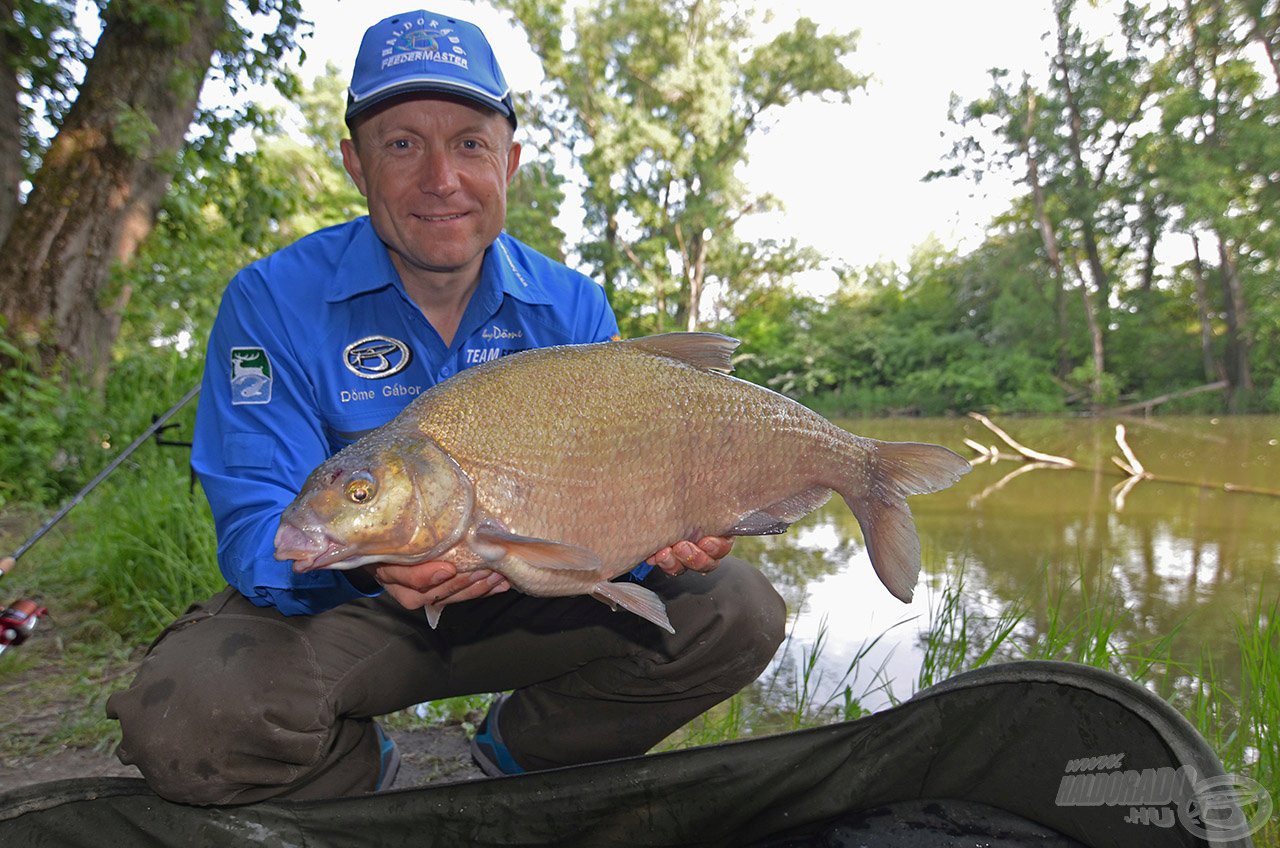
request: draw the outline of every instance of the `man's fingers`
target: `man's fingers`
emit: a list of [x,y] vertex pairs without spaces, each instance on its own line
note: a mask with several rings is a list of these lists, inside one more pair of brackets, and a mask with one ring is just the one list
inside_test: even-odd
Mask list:
[[399,603],[407,609],[418,609],[430,604],[446,605],[462,601],[470,600],[507,591],[511,588],[509,582],[500,574],[485,570],[461,575],[448,579],[440,586],[429,591],[420,591],[400,583],[389,583],[385,585],[386,591]]
[[713,560],[720,560],[726,556],[731,552],[734,542],[732,537],[709,536],[703,538],[698,541],[698,547],[708,555]]
[[699,540],[697,544],[687,541],[682,541],[662,550],[649,561],[673,577],[687,569],[702,572],[709,572],[718,566],[720,560],[732,550],[733,539],[726,537],[707,536]]
[[449,604],[479,598],[510,587],[502,575],[486,570],[481,570],[474,572],[458,575],[427,594],[429,602],[439,604]]
[[382,564],[375,568],[375,577],[383,586],[398,585],[422,592],[427,592],[442,585],[447,581],[455,579],[456,569],[452,563],[441,561],[433,561],[406,565]]

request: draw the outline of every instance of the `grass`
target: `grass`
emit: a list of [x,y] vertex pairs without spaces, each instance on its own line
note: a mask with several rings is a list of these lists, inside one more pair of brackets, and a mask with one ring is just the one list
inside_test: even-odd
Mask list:
[[[1114,672],[1149,687],[1176,706],[1217,753],[1226,772],[1253,778],[1280,804],[1280,600],[1258,605],[1251,616],[1238,617],[1235,624],[1239,656],[1216,660],[1207,652],[1193,668],[1173,657],[1176,629],[1144,644],[1126,645],[1117,636],[1120,623],[1130,612],[1104,582],[1090,590],[1084,581],[1057,581],[1039,598],[1031,597],[988,612],[969,603],[962,572],[947,580],[938,595],[921,638],[923,659],[913,690],[919,691],[961,672],[993,663],[1020,660],[1053,660],[1077,662]],[[821,655],[828,642],[825,619],[812,645],[796,648],[790,636],[770,676],[693,722],[664,743],[668,749],[726,741],[752,735],[817,725],[863,715],[862,701],[878,693],[892,699],[891,680],[886,679],[883,664],[871,670],[871,682],[857,698],[849,681],[855,680],[871,649],[888,631],[862,645],[833,688],[823,677]],[[1274,817],[1253,837],[1258,846],[1280,846],[1280,827]],[[1027,616],[1037,602],[1043,602],[1043,624],[1031,627]],[[1239,661],[1239,681],[1223,669]]]

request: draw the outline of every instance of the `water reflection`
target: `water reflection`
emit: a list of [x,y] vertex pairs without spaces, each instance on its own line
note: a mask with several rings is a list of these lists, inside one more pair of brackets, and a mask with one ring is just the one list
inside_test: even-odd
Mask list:
[[[1048,633],[1063,616],[1113,601],[1120,611],[1109,636],[1114,646],[1137,655],[1168,639],[1172,656],[1193,670],[1207,653],[1227,680],[1232,680],[1236,616],[1251,617],[1261,596],[1275,598],[1280,581],[1280,498],[1146,480],[1136,483],[1119,502],[1112,492],[1126,477],[1110,460],[1121,454],[1114,439],[1115,421],[1037,418],[1000,421],[1024,445],[1071,458],[1091,470],[1031,469],[1009,461],[980,465],[951,489],[911,500],[921,537],[925,570],[911,605],[894,600],[872,573],[855,519],[838,497],[783,536],[739,540],[734,552],[760,563],[789,603],[791,638],[753,695],[786,710],[785,697],[803,675],[804,662],[825,628],[825,641],[816,667],[818,700],[838,705],[845,687],[874,710],[914,692],[923,654],[922,637],[946,587],[965,575],[961,602],[979,629],[1019,603],[1026,611],[1017,635],[1023,645]],[[1148,471],[1165,477],[1280,489],[1280,417],[1126,419],[1129,443]],[[992,445],[997,439],[974,420],[894,420],[845,421],[849,430],[883,439],[938,442],[973,457],[965,438]],[[860,662],[859,675],[845,679],[847,665],[872,639],[893,628]],[[970,653],[981,650],[988,636],[978,631],[968,635]],[[1163,688],[1178,685],[1176,669]]]

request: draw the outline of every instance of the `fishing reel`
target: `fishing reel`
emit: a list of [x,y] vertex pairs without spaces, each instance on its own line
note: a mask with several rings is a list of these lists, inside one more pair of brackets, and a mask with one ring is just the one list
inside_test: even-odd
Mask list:
[[29,598],[16,601],[8,607],[0,610],[0,654],[13,645],[20,645],[27,640],[37,625],[39,618],[46,614],[48,610]]

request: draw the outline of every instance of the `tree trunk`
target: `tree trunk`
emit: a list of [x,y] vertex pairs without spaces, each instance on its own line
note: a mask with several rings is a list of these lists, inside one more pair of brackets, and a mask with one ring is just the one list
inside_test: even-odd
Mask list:
[[[1057,58],[1062,77],[1062,83],[1068,110],[1068,143],[1074,168],[1073,179],[1078,195],[1075,212],[1081,224],[1081,233],[1087,260],[1097,293],[1094,310],[1094,318],[1101,332],[1105,334],[1109,324],[1109,311],[1110,279],[1101,258],[1098,240],[1094,227],[1095,203],[1082,201],[1092,195],[1091,185],[1100,181],[1094,180],[1084,161],[1082,134],[1082,118],[1077,96],[1071,80],[1067,43],[1069,4],[1061,4],[1058,8]],[[1095,338],[1095,345],[1101,340]]]
[[1156,201],[1148,196],[1143,196],[1142,205],[1143,254],[1141,262],[1140,281],[1139,287],[1143,295],[1148,295],[1153,287],[1156,268],[1156,249],[1160,238],[1162,227],[1156,207]]
[[1092,406],[1095,411],[1102,407],[1102,377],[1105,372],[1105,350],[1103,330],[1100,324],[1097,309],[1084,276],[1077,267],[1077,275],[1080,281],[1080,286],[1091,344],[1091,354],[1093,369],[1093,375],[1091,381]]
[[1214,356],[1212,338],[1212,322],[1208,289],[1200,253],[1199,239],[1192,233],[1193,257],[1192,268],[1196,286],[1196,302],[1200,331],[1204,376],[1207,381],[1213,381],[1219,378],[1219,369]]
[[[193,117],[200,85],[210,65],[215,42],[225,25],[225,7],[215,0],[151,0],[147,3],[115,1],[103,12],[104,28],[76,100],[46,154],[26,203],[19,211],[0,251],[0,308],[19,340],[37,349],[46,368],[64,357],[90,375],[98,386],[104,381],[127,292],[108,293],[109,273],[114,263],[128,261],[149,231],[171,178],[173,161]],[[146,20],[168,21],[165,33]],[[144,15],[159,6],[170,7],[165,14]]]
[[701,232],[694,238],[692,247],[696,255],[692,259],[692,265],[689,276],[688,311],[686,318],[686,330],[694,333],[698,328],[700,317],[700,307],[706,270],[706,257],[708,242]]
[[6,129],[0,133],[0,244],[4,243],[5,238],[10,229],[19,205],[19,188],[22,176],[22,141],[20,132],[19,83],[15,64],[18,46],[8,29],[14,20],[15,0],[0,0],[0,126]]
[[1219,235],[1220,277],[1222,284],[1228,333],[1227,342],[1228,377],[1231,384],[1229,407],[1232,412],[1240,411],[1241,395],[1251,393],[1253,388],[1249,359],[1247,308],[1237,266],[1229,246]]
[[1058,334],[1058,376],[1064,379],[1071,370],[1067,348],[1068,337],[1067,282],[1056,233],[1048,216],[1037,160],[1031,148],[1031,142],[1037,105],[1035,96],[1024,79],[1024,90],[1027,110],[1021,141],[1022,152],[1027,161],[1028,181],[1032,191],[1033,204],[1042,241],[1055,281],[1055,310]]

